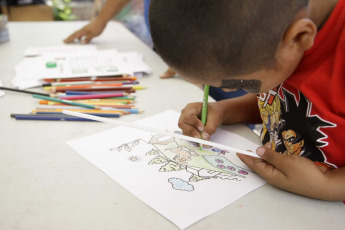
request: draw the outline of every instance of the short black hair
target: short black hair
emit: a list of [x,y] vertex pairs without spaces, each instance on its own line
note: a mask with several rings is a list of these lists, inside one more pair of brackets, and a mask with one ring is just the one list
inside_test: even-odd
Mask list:
[[169,66],[178,71],[198,76],[212,74],[230,76],[248,74],[258,70],[275,67],[276,61],[276,51],[284,33],[299,11],[308,6],[308,0],[151,0],[149,12],[150,29],[154,45],[157,52]]

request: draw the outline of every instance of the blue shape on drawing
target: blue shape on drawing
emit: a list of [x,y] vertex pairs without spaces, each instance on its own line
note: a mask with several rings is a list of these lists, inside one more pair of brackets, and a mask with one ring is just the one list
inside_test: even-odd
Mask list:
[[188,191],[192,191],[194,190],[194,186],[185,181],[181,180],[183,179],[177,178],[171,178],[167,181],[172,184],[172,187],[176,190]]

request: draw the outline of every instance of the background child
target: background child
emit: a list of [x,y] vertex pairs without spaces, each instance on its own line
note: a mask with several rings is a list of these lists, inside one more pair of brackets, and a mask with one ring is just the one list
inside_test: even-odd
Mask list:
[[256,150],[261,159],[238,154],[242,161],[270,183],[280,188],[309,197],[328,200],[345,200],[345,144],[342,132],[345,128],[345,105],[339,102],[341,98],[345,98],[344,58],[345,30],[345,0],[332,0],[328,1],[318,0],[249,0],[235,1],[221,0],[217,1],[199,0],[151,0],[150,11],[150,22],[151,34],[156,50],[167,63],[183,77],[191,81],[231,90],[243,89],[251,93],[241,97],[210,104],[206,126],[199,120],[202,103],[189,104],[182,112],[179,123],[180,127],[186,135],[207,139],[214,133],[220,124],[250,123],[263,122],[262,140],[266,144]]

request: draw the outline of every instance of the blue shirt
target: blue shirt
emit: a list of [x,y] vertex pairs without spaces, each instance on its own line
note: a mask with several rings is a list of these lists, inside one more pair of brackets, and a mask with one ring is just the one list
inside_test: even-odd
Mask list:
[[144,0],[144,12],[145,22],[149,32],[150,32],[149,21],[149,17],[148,19],[149,14],[149,10],[150,0]]

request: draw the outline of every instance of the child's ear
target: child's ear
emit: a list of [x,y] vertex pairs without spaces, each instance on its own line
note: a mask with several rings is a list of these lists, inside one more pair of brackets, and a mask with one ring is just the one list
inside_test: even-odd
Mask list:
[[313,46],[314,40],[317,33],[317,28],[313,21],[307,18],[303,18],[295,21],[291,24],[284,35],[283,40],[283,44],[287,45],[287,46],[292,48],[293,47],[298,49],[298,51],[302,51],[303,52],[307,50]]

